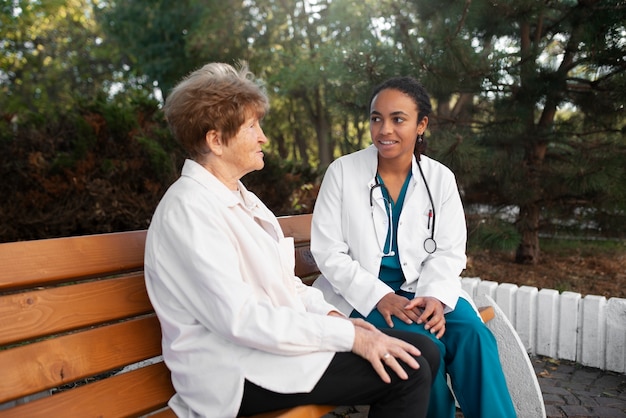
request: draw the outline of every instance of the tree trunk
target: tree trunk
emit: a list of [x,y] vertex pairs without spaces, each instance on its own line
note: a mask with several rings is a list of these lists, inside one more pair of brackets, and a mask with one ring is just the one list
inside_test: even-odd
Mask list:
[[539,228],[540,206],[536,203],[530,203],[520,207],[520,212],[518,218],[518,223],[517,228],[521,235],[521,241],[517,249],[515,257],[515,263],[538,265],[540,251],[538,234]]
[[300,161],[307,167],[309,167],[309,159],[307,143],[306,139],[302,133],[302,130],[297,127],[294,130],[294,140],[296,148],[300,156]]
[[[545,99],[545,104],[535,128],[533,119],[528,120],[530,134],[525,139],[526,143],[524,161],[527,172],[527,188],[531,196],[524,204],[520,205],[520,212],[518,220],[518,230],[521,234],[522,239],[516,253],[515,262],[526,264],[537,264],[539,260],[539,223],[542,197],[544,193],[541,186],[542,168],[547,150],[548,138],[553,128],[558,105],[566,85],[569,72],[575,59],[575,51],[584,30],[582,24],[573,28],[568,44],[558,70],[550,81],[553,83],[553,88],[549,89]],[[534,63],[531,28],[527,21],[520,24],[521,32],[522,65],[521,69],[522,89],[532,89],[532,85],[540,71],[533,67]],[[536,99],[527,103],[529,111],[540,100]],[[541,33],[541,24],[537,24],[536,32]]]
[[526,184],[525,185],[527,195],[521,204],[517,222],[517,229],[521,236],[521,241],[516,252],[515,262],[523,264],[538,264],[540,251],[539,246],[539,224],[542,198],[541,169],[544,161],[547,148],[547,143],[536,134],[527,134],[525,149],[524,164]]
[[279,132],[278,134],[272,137],[272,141],[277,144],[278,152],[280,158],[284,160],[288,158],[288,150],[286,146],[286,141],[284,135],[284,134]]
[[545,157],[546,145],[543,139],[538,136],[538,130],[535,126],[535,108],[537,100],[536,69],[531,26],[528,21],[521,21],[520,26],[521,65],[520,74],[520,88],[517,94],[520,118],[527,125],[526,132],[522,139],[524,143],[524,156],[522,168],[525,172],[525,197],[521,200],[517,222],[517,229],[521,236],[521,241],[517,249],[515,259],[516,263],[527,264],[537,264],[539,260],[539,222],[541,193],[540,174],[540,169]]
[[318,124],[316,126],[317,140],[318,144],[319,158],[319,166],[324,168],[328,166],[333,160],[331,141],[330,134],[330,128],[327,121],[323,117],[322,120],[318,120]]
[[333,145],[331,135],[331,127],[330,116],[321,99],[322,94],[320,90],[322,87],[317,87],[312,92],[310,96],[303,90],[294,95],[303,101],[302,102],[306,110],[307,114],[315,129],[318,148],[319,168],[326,168],[333,160]]
[[334,147],[332,141],[331,135],[330,116],[327,109],[322,101],[322,94],[319,88],[315,93],[315,126],[317,137],[319,156],[319,168],[326,168],[333,160],[333,151]]

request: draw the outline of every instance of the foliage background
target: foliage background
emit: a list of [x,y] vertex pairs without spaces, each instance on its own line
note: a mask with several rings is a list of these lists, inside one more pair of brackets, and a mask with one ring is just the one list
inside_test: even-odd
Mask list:
[[243,179],[278,215],[311,211],[323,169],[335,158],[368,145],[368,95],[373,85],[391,76],[409,74],[421,79],[431,93],[435,110],[430,121],[428,153],[455,170],[467,210],[470,237],[488,247],[515,249],[518,263],[539,263],[539,235],[577,235],[623,239],[626,232],[626,132],[624,106],[626,99],[626,4],[620,0],[521,0],[455,2],[451,0],[390,1],[312,0],[289,2],[273,0],[220,1],[196,0],[59,1],[7,0],[0,3],[0,169],[0,241],[7,241],[145,228],[163,191],[176,178],[184,157],[166,128],[160,110],[163,97],[183,75],[207,62],[247,60],[268,91],[273,107],[263,126],[270,138],[265,169]]

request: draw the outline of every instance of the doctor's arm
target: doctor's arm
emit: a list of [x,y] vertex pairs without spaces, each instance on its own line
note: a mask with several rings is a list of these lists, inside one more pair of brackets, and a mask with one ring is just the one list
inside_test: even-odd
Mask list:
[[420,282],[416,296],[408,305],[406,309],[418,309],[422,311],[418,322],[423,322],[430,331],[440,337],[445,331],[445,319],[444,314],[454,309],[461,287],[459,276],[465,267],[466,257],[465,251],[466,245],[466,231],[465,214],[454,176],[450,176],[445,183],[438,186],[447,192],[442,196],[442,202],[438,209],[436,224],[435,239],[437,243],[437,250],[425,260],[420,276]]

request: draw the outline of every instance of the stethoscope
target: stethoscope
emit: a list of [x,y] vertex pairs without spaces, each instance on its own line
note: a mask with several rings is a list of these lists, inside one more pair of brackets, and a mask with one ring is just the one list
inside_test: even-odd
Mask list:
[[[428,216],[428,227],[431,231],[431,236],[425,239],[423,244],[424,250],[429,254],[436,252],[437,246],[435,239],[434,241],[435,227],[435,214],[434,201],[429,187],[419,161],[417,159],[417,164],[427,192],[431,206]],[[389,235],[390,233],[389,251],[381,253],[383,257],[390,256],[395,256],[395,252],[392,250],[393,246],[393,232],[392,207],[391,202],[385,199],[387,206],[387,211],[389,219]],[[369,200],[370,206],[373,212],[373,192],[377,187],[385,188],[384,184],[380,183],[378,179],[378,174],[375,177],[375,184],[370,187],[369,196]],[[431,223],[431,217],[432,219],[432,226]]]

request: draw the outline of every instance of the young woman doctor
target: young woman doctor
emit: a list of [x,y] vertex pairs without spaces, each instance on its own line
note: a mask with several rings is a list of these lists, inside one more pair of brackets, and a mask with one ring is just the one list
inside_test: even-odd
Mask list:
[[391,327],[430,336],[441,350],[441,365],[432,387],[428,416],[434,418],[455,417],[455,402],[446,382],[446,372],[450,375],[453,388],[465,417],[514,417],[515,413],[500,363],[495,339],[478,315],[468,295],[462,290],[459,276],[465,266],[466,225],[462,204],[453,173],[442,164],[423,155],[426,145],[423,137],[431,108],[429,96],[419,82],[407,76],[387,80],[373,91],[370,103],[370,130],[373,146],[338,159],[328,167],[314,208],[311,249],[323,275],[313,285],[323,291],[325,299],[353,318],[363,318],[378,327]]

